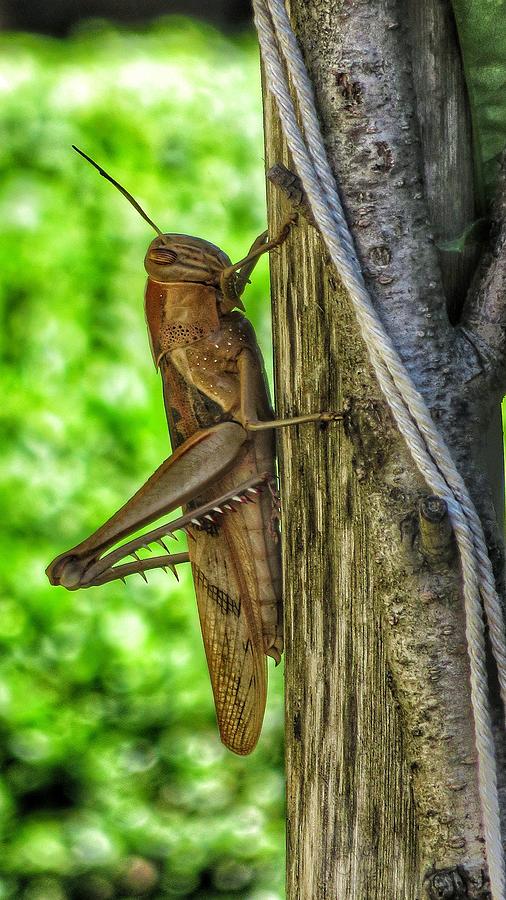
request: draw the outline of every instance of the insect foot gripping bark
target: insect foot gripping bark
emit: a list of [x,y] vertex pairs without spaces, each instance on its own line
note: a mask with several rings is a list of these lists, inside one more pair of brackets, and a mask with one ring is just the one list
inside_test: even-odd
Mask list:
[[[283,650],[280,559],[273,428],[287,425],[341,420],[339,413],[316,413],[285,420],[274,419],[262,359],[251,323],[235,308],[244,309],[240,298],[258,258],[284,241],[296,219],[292,216],[272,241],[265,232],[258,237],[245,257],[233,266],[225,253],[206,240],[181,234],[163,233],[148,217],[131,195],[82,151],[77,151],[125,196],[157,233],[144,258],[148,277],[145,298],[145,311],[154,364],[161,371],[165,407],[173,452],[129,501],[84,541],[57,557],[46,569],[50,583],[72,590],[99,585],[137,573],[146,580],[146,570],[160,567],[175,570],[179,564],[190,561],[221,739],[230,750],[242,755],[250,753],[257,743],[264,715],[267,683],[266,655],[279,662]],[[189,552],[170,552],[164,541],[183,528],[189,536]],[[184,515],[132,539],[131,535],[182,505]],[[140,559],[137,550],[159,545],[163,553]]]

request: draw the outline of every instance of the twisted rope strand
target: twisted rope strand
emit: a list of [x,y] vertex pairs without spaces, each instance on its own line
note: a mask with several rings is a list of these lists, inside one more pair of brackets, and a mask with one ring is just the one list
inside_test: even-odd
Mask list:
[[[501,838],[494,743],[489,710],[482,598],[489,627],[492,648],[497,665],[502,699],[506,708],[506,639],[502,607],[495,588],[495,582],[481,522],[467,489],[421,395],[417,390],[373,307],[343,211],[336,182],[329,164],[317,115],[312,85],[282,0],[253,0],[256,24],[269,87],[276,100],[284,132],[314,216],[334,264],[352,301],[363,339],[380,386],[415,462],[432,491],[445,499],[461,556],[471,690],[478,764],[478,779],[490,881],[493,900],[505,900],[504,859]],[[296,93],[305,134],[299,129],[280,49]]]

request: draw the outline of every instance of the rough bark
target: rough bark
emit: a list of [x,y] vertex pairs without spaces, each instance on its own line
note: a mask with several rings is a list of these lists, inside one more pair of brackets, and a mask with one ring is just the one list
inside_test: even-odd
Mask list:
[[[412,461],[377,386],[348,299],[314,229],[303,217],[287,243],[271,260],[277,403],[282,416],[323,409],[346,409],[345,426],[299,426],[280,435],[286,623],[286,722],[288,817],[288,895],[289,899],[412,900],[423,897],[488,897],[478,792],[460,571],[444,509],[433,499]],[[496,414],[504,380],[496,346],[489,346],[482,326],[483,290],[477,286],[465,328],[450,325],[438,253],[432,241],[435,179],[428,180],[416,109],[424,105],[416,92],[409,49],[412,37],[400,3],[389,0],[348,0],[334,5],[325,0],[293,0],[290,13],[313,81],[326,142],[367,282],[383,320],[455,456],[482,514],[497,572],[502,571],[502,546],[492,501],[493,489],[483,463],[484,436]],[[265,96],[267,166],[282,162],[292,169],[271,97]],[[270,226],[275,229],[288,209],[280,189],[269,187]],[[467,216],[472,188],[463,193],[463,210],[456,201],[455,173],[448,187],[456,215]],[[464,127],[455,136],[461,158],[469,158]],[[457,106],[466,102],[461,79],[451,81],[460,94]],[[454,284],[464,277],[460,271],[444,278]],[[459,55],[453,46],[455,72]]]

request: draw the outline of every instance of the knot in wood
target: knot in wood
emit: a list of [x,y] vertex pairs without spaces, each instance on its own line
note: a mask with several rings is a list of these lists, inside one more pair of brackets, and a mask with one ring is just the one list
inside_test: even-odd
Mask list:
[[447,505],[444,499],[435,495],[431,495],[421,500],[420,505],[420,510],[423,517],[428,521],[434,523],[441,523],[447,514]]
[[452,869],[447,868],[432,872],[426,880],[426,889],[429,900],[459,900],[459,898],[467,898],[468,895],[465,877],[461,869],[458,868]]
[[455,554],[455,541],[451,522],[448,513],[447,502],[442,498],[435,495],[429,495],[420,500],[418,509],[419,513],[420,548],[426,560],[433,565],[443,565],[448,563]]

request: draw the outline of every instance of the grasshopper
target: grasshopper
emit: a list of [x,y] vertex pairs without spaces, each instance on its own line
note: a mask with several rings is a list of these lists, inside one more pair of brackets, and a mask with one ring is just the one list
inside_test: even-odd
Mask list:
[[[86,154],[74,147],[100,174],[118,188],[156,233],[148,248],[144,263],[148,276],[145,297],[145,311],[153,360],[161,374],[165,409],[173,452],[131,499],[89,537],[51,562],[46,571],[51,583],[72,590],[97,586],[138,572],[147,581],[145,572],[156,567],[173,569],[190,561],[221,740],[230,750],[241,755],[250,754],[258,741],[265,709],[267,685],[266,655],[279,663],[283,649],[279,525],[279,508],[275,484],[276,464],[274,428],[307,422],[341,420],[341,414],[317,413],[286,419],[274,419],[261,353],[251,324],[243,315],[241,296],[259,257],[279,246],[287,237],[297,215],[291,216],[272,240],[263,231],[244,258],[234,265],[222,250],[206,240],[182,234],[163,233],[127,191]],[[165,540],[183,528],[189,536],[188,552],[169,552]],[[134,538],[129,536],[182,506],[184,515]],[[137,550],[159,544],[163,554],[140,559]]]

